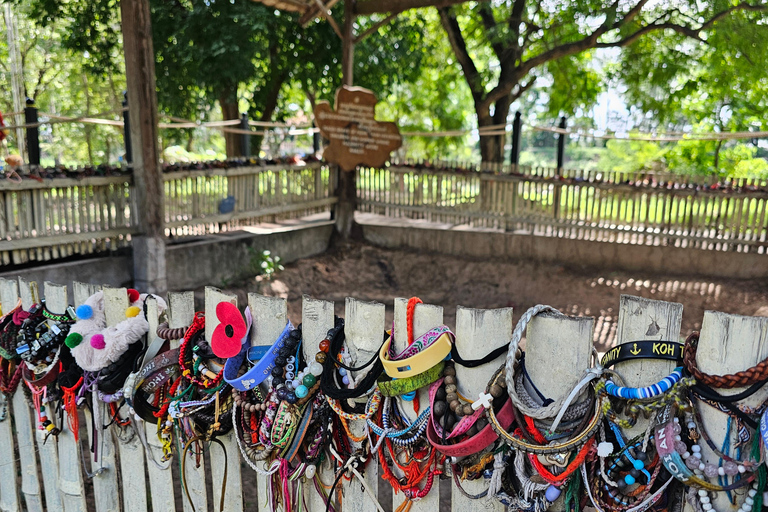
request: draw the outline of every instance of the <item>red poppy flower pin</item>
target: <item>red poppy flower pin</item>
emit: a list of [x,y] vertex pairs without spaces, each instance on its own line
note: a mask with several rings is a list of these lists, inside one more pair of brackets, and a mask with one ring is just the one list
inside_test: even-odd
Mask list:
[[236,356],[240,351],[243,339],[247,334],[247,328],[246,323],[238,309],[234,304],[227,302],[220,302],[216,308],[216,316],[220,323],[214,330],[210,344],[215,355],[220,358],[228,358]]

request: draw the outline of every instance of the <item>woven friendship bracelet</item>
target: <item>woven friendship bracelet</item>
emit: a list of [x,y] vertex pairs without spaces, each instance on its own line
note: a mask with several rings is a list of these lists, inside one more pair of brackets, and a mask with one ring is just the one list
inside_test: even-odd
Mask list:
[[383,396],[391,397],[403,395],[429,385],[439,379],[443,371],[445,365],[445,361],[440,361],[438,364],[425,372],[414,376],[402,379],[392,379],[384,375],[378,380],[377,384]]

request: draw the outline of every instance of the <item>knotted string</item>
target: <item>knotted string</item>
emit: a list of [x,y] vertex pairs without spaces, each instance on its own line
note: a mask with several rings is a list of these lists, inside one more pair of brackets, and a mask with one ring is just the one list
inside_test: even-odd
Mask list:
[[[408,347],[414,343],[414,319],[415,305],[424,303],[419,297],[413,297],[408,300],[407,307],[407,315],[406,319],[407,323],[407,337]],[[416,391],[412,401],[413,403],[414,412],[418,415],[420,408],[420,403],[418,391]]]
[[63,393],[62,399],[64,410],[67,416],[67,420],[70,430],[73,434],[76,444],[79,440],[79,417],[77,409],[77,397],[75,391],[83,382],[84,378],[81,377],[74,386],[70,387],[61,386]]

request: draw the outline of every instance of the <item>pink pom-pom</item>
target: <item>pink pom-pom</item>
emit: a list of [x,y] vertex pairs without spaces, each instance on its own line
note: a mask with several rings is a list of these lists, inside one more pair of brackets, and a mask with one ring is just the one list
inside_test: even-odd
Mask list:
[[96,334],[91,337],[90,343],[91,345],[94,349],[100,350],[104,349],[106,345],[103,334]]

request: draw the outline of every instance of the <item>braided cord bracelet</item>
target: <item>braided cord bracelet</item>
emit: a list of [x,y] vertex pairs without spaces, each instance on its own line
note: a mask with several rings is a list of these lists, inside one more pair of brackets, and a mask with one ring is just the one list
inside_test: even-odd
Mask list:
[[739,387],[748,387],[760,381],[768,379],[768,358],[749,369],[732,374],[722,375],[709,375],[699,370],[696,360],[699,338],[699,332],[694,332],[686,339],[683,357],[684,368],[698,381],[714,388],[727,389],[731,389]]

